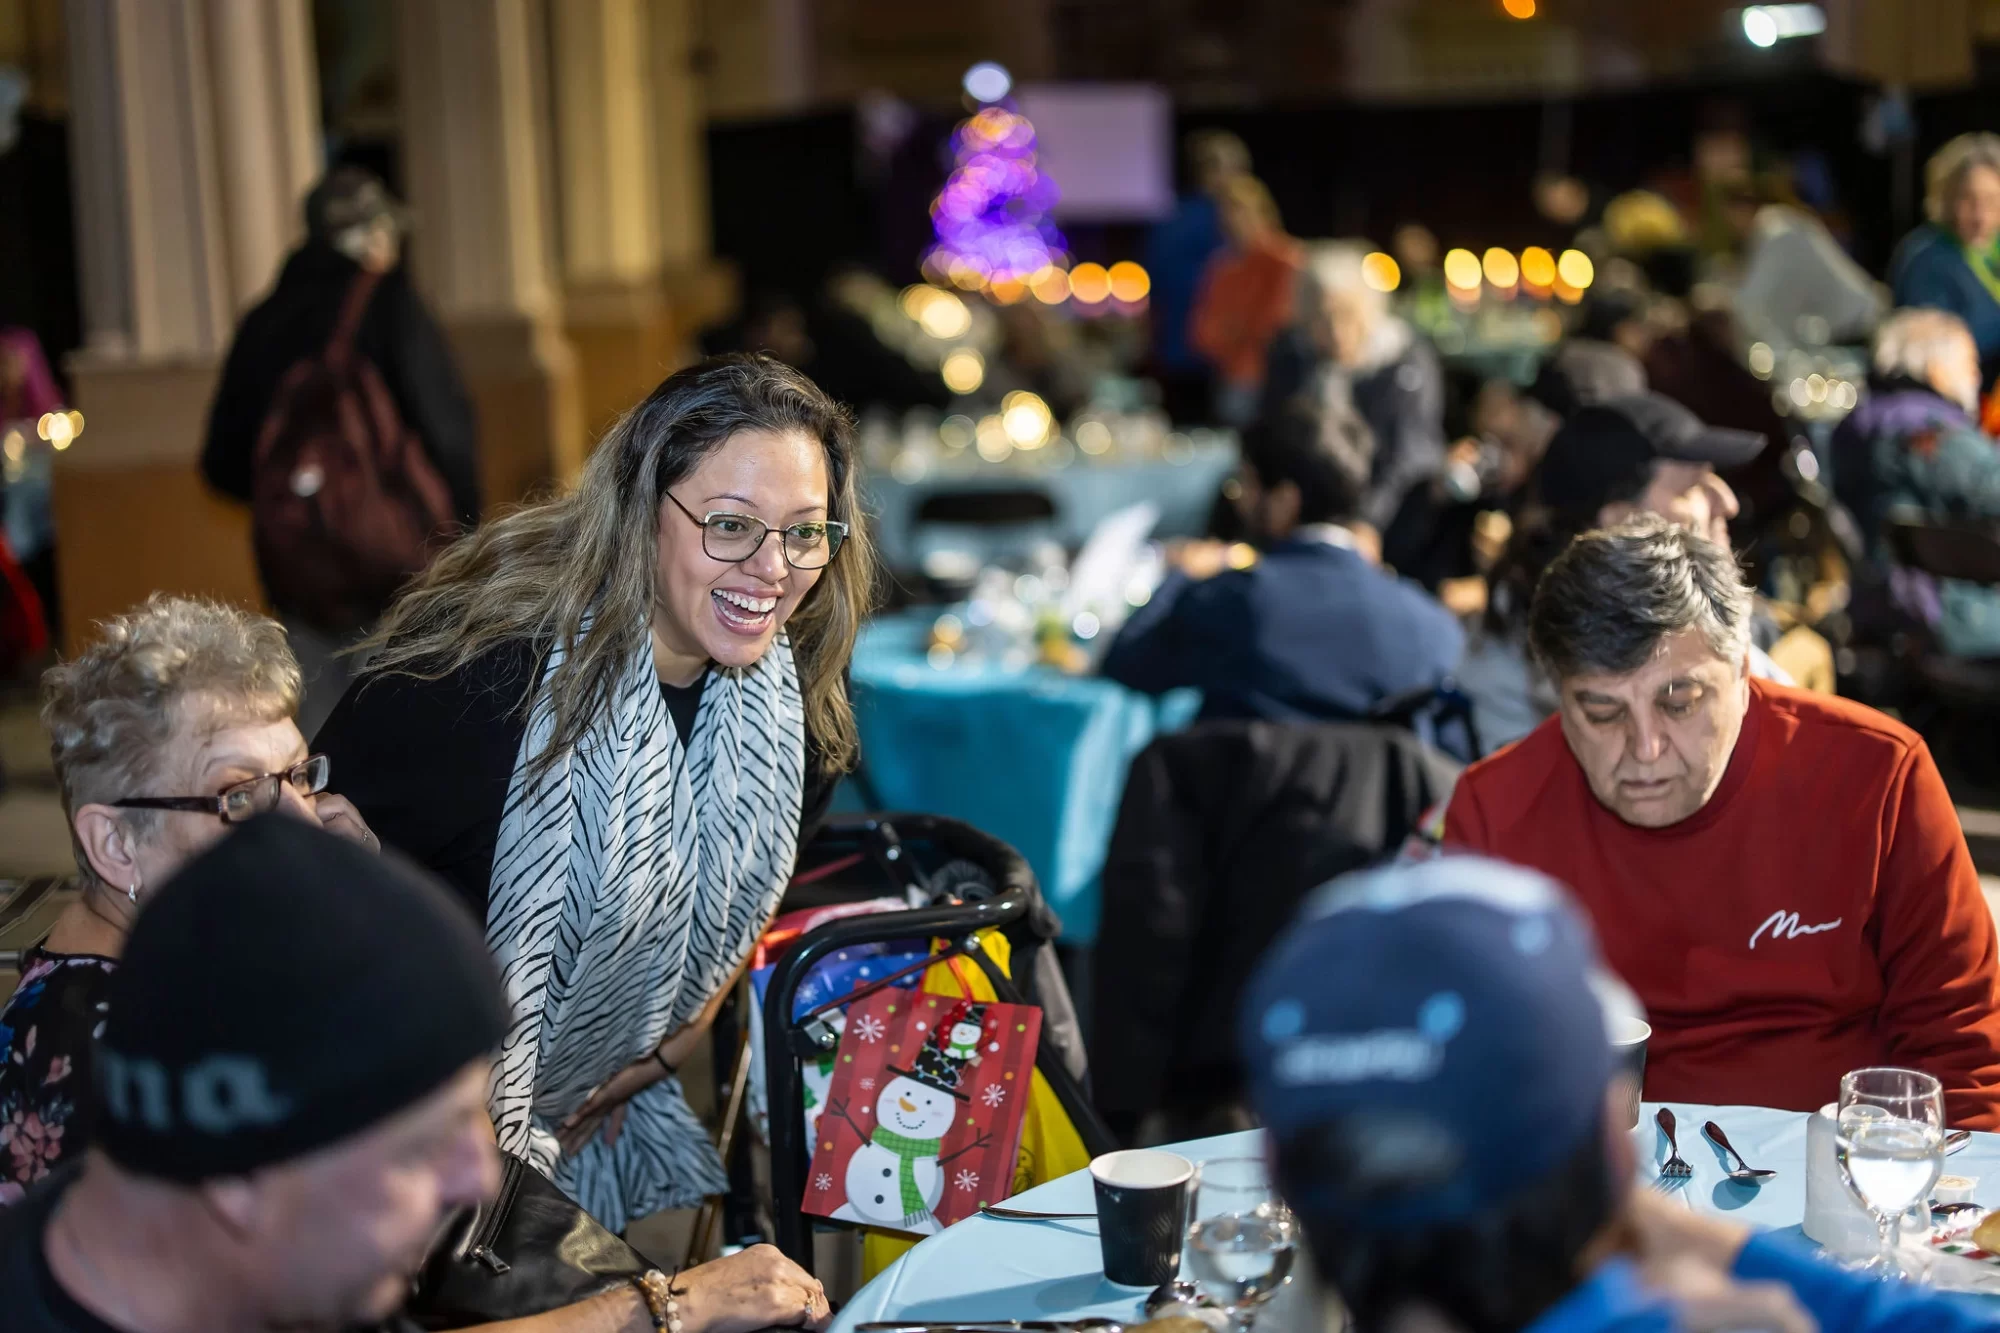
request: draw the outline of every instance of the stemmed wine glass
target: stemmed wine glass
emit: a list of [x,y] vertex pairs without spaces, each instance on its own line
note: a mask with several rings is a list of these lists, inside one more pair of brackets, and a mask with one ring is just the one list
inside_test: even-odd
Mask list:
[[1892,1068],[1867,1068],[1848,1073],[1841,1081],[1835,1155],[1845,1185],[1876,1222],[1880,1240],[1879,1253],[1859,1270],[1893,1280],[1905,1275],[1897,1254],[1903,1213],[1928,1196],[1942,1171],[1945,1127],[1942,1088],[1938,1079],[1917,1071]]
[[1187,1262],[1193,1276],[1205,1293],[1224,1307],[1238,1333],[1249,1332],[1258,1307],[1270,1300],[1289,1279],[1297,1247],[1297,1223],[1272,1189],[1266,1164],[1261,1158],[1224,1158],[1200,1164],[1193,1217],[1187,1239]]

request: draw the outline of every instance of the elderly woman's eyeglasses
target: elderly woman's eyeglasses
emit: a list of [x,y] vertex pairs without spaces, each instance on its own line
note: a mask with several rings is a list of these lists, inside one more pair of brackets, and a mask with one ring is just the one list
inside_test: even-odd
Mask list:
[[161,797],[139,797],[120,799],[109,804],[121,808],[153,809],[213,814],[228,823],[239,823],[278,807],[284,785],[304,798],[326,791],[330,775],[330,761],[327,755],[313,755],[283,772],[267,774],[230,785],[214,796]]
[[[668,491],[666,496],[687,517],[702,528],[704,552],[712,559],[727,563],[740,563],[754,556],[774,529],[755,517],[723,511],[712,511],[699,518]],[[795,570],[814,570],[828,566],[848,535],[848,525],[837,521],[821,520],[792,524],[782,529],[781,547],[786,563]]]

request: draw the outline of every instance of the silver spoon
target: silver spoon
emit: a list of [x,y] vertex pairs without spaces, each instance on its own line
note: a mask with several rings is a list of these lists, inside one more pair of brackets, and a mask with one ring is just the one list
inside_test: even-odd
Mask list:
[[1728,1178],[1743,1183],[1759,1183],[1778,1174],[1775,1170],[1750,1168],[1744,1158],[1736,1151],[1724,1132],[1713,1120],[1704,1123],[1702,1131],[1707,1138],[1735,1159],[1739,1169],[1728,1172]]

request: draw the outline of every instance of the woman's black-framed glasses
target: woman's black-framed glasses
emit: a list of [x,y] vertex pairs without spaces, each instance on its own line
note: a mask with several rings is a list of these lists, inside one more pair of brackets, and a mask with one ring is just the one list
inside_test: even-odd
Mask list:
[[321,754],[314,755],[285,771],[263,775],[230,785],[214,796],[161,797],[136,797],[122,799],[109,803],[118,808],[153,809],[213,814],[228,823],[239,823],[276,808],[280,801],[283,787],[287,785],[304,798],[326,791],[330,775],[330,758]]
[[[703,550],[710,558],[726,563],[740,563],[754,556],[774,529],[756,517],[724,511],[712,511],[703,516],[696,515],[669,492],[665,494],[684,515],[703,529]],[[789,567],[799,570],[816,570],[829,565],[848,534],[848,525],[838,521],[818,520],[793,524],[782,529],[781,550]]]

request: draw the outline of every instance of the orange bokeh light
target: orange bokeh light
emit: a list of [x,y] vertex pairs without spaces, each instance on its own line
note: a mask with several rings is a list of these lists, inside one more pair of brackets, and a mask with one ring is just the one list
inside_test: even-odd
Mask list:
[[1111,295],[1112,287],[1110,276],[1104,266],[1094,263],[1085,263],[1076,266],[1069,274],[1070,289],[1076,300],[1085,304],[1095,304],[1104,301]]
[[1503,0],[1503,8],[1508,15],[1516,19],[1529,19],[1535,16],[1537,9],[1536,0]]
[[1111,294],[1122,303],[1134,304],[1147,298],[1150,290],[1150,278],[1143,266],[1131,261],[1122,261],[1111,266],[1107,273]]

